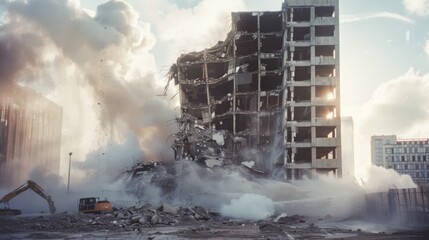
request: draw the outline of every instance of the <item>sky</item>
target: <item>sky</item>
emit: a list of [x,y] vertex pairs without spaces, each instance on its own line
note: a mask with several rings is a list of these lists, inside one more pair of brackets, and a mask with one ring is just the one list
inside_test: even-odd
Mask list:
[[[128,0],[125,5],[117,4],[105,4],[106,0],[57,1],[53,0],[43,8],[35,8],[37,1],[27,1],[34,4],[33,9],[17,6],[25,1],[12,1],[0,0],[0,13],[11,12],[23,16],[29,27],[36,22],[45,32],[41,35],[30,28],[24,28],[20,18],[2,18],[3,26],[0,33],[26,31],[41,39],[46,51],[42,58],[44,73],[37,72],[36,77],[52,79],[48,83],[41,81],[24,81],[26,86],[30,86],[54,101],[65,106],[81,106],[75,111],[65,111],[65,135],[62,164],[66,166],[69,149],[81,149],[75,156],[82,161],[88,156],[96,161],[104,158],[104,152],[99,152],[102,145],[106,148],[131,141],[133,149],[139,145],[145,149],[156,149],[150,154],[146,150],[144,155],[154,155],[162,141],[153,141],[155,136],[164,134],[156,123],[174,117],[178,102],[177,98],[170,99],[178,90],[171,85],[164,103],[158,96],[165,84],[165,74],[181,53],[201,50],[224,40],[230,28],[230,11],[279,11],[283,0]],[[340,52],[341,116],[353,116],[355,128],[355,158],[356,174],[363,175],[363,169],[370,164],[370,136],[377,134],[395,134],[403,138],[429,138],[429,34],[429,0],[340,0]],[[69,15],[54,14],[54,21],[45,16],[54,5],[60,9],[67,9]],[[128,98],[125,102],[131,107],[125,109],[108,99],[119,99],[124,95]],[[85,126],[77,126],[76,115],[96,109],[94,113],[79,117],[80,125],[83,121]],[[112,25],[116,30],[103,29],[93,22]],[[83,134],[75,130],[80,127],[91,130]],[[3,27],[19,23],[20,29]],[[59,38],[60,34],[71,37],[73,41]],[[75,94],[65,93],[73,89],[78,91],[78,100]],[[142,109],[144,113],[140,117],[132,114]],[[111,114],[119,109],[120,113],[129,117]],[[87,24],[85,28],[75,29],[81,23]],[[138,132],[137,136],[128,137],[132,131]],[[100,85],[104,87],[104,91],[95,92]],[[53,76],[62,76],[64,80],[55,80]],[[93,71],[96,68],[103,68],[103,73]],[[109,104],[117,107],[97,108]],[[162,118],[158,112],[165,108]],[[87,82],[88,77],[85,71],[92,71]],[[86,90],[82,86],[89,86],[92,91]],[[122,87],[125,94],[117,93]],[[88,36],[80,35],[82,30]],[[140,94],[136,89],[144,89]]]

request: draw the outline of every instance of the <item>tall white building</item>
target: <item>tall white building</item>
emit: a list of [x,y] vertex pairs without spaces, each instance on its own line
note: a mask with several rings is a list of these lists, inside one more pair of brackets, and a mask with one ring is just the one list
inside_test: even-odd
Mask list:
[[372,164],[387,168],[391,168],[402,174],[409,174],[416,183],[429,183],[429,139],[397,139],[397,135],[389,135],[387,136],[371,136],[371,156]]

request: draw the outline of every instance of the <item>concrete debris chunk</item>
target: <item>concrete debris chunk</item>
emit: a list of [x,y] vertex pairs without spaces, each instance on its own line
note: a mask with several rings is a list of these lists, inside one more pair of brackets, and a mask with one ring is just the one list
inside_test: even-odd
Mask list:
[[218,145],[223,146],[225,144],[224,137],[222,132],[215,132],[214,134],[213,132],[212,140],[215,140]]
[[147,221],[145,217],[140,217],[138,222],[141,224],[143,224],[147,223]]
[[160,220],[160,216],[157,214],[156,214],[152,216],[150,220],[150,222],[152,225],[156,225]]
[[281,232],[284,230],[281,227],[275,224],[271,223],[266,223],[264,222],[259,224],[259,229],[264,232]]
[[118,212],[116,215],[117,218],[119,219],[124,218],[124,214],[122,212]]
[[166,203],[163,203],[161,207],[160,208],[161,211],[165,213],[174,214],[172,215],[177,215],[178,211],[177,208],[174,207]]
[[195,206],[190,209],[194,212],[194,215],[195,219],[200,220],[211,220],[211,217],[206,209],[202,207],[198,206]]
[[128,216],[133,216],[137,213],[134,211],[134,208],[128,208],[125,215]]
[[179,224],[179,221],[177,219],[170,217],[165,217],[165,215],[162,219],[162,223],[165,224],[173,224],[171,225]]
[[140,215],[137,216],[135,216],[131,218],[132,222],[134,223],[138,223],[141,217],[142,219],[142,216]]

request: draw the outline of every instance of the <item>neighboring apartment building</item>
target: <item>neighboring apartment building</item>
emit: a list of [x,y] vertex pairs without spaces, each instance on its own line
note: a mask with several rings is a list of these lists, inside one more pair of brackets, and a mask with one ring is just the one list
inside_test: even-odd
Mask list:
[[62,108],[49,100],[31,90],[14,85],[10,86],[1,86],[0,93],[0,187],[15,187],[27,181],[30,176],[32,170],[38,168],[44,173],[50,173],[59,174],[62,125]]
[[305,176],[311,177],[313,173],[331,173],[341,176],[341,144],[339,50],[339,25],[338,0],[285,0],[281,11],[265,12],[232,12],[232,29],[225,40],[210,48],[200,52],[193,52],[180,56],[171,74],[179,86],[182,117],[188,115],[195,117],[198,123],[208,128],[227,131],[237,139],[245,139],[239,145],[245,144],[247,149],[268,150],[256,159],[264,168],[272,170],[274,165],[283,168],[288,179],[300,179]]
[[387,136],[371,136],[371,151],[372,163],[375,165],[393,169],[402,174],[409,174],[415,182],[420,184],[429,182],[429,139],[397,139],[397,135],[391,135]]

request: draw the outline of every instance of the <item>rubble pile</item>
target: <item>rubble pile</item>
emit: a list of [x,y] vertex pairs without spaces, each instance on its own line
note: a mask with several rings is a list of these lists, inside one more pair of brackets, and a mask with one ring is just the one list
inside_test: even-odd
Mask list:
[[115,220],[110,223],[122,228],[127,228],[130,230],[135,230],[141,227],[147,227],[167,225],[192,224],[202,221],[220,220],[220,216],[217,212],[208,210],[200,206],[184,207],[175,207],[164,202],[162,205],[156,208],[148,204],[140,207],[135,206],[120,210],[118,210],[113,213],[106,215],[115,217]]
[[24,229],[42,231],[69,231],[73,232],[78,231],[94,231],[106,229],[113,231],[137,231],[143,228],[149,228],[157,226],[170,226],[195,224],[199,222],[216,221],[221,221],[220,213],[214,211],[210,211],[200,206],[184,207],[175,207],[166,203],[162,203],[158,208],[148,204],[141,206],[134,206],[117,210],[111,213],[101,214],[82,214],[76,215],[64,213],[51,216],[43,216],[37,217],[37,222],[32,218],[19,217],[8,219],[8,223],[4,225],[2,220],[2,225],[7,229],[7,225],[11,225],[12,229],[14,225],[19,225]]
[[297,215],[289,216],[283,214],[256,221],[224,218],[218,212],[198,206],[177,207],[164,203],[156,207],[148,204],[120,209],[110,213],[102,214],[74,214],[64,213],[53,215],[47,215],[35,217],[0,217],[0,238],[9,239],[31,238],[44,239],[60,238],[71,239],[85,237],[90,238],[112,236],[116,239],[127,238],[135,238],[139,236],[144,236],[148,239],[156,239],[156,237],[166,236],[177,237],[177,239],[202,238],[231,239],[293,239],[297,237],[301,239],[316,239],[328,237],[368,237],[375,236],[358,230],[354,231],[348,229],[330,228],[318,228],[317,223],[327,221],[327,219],[310,219]]

